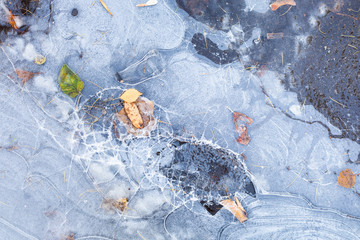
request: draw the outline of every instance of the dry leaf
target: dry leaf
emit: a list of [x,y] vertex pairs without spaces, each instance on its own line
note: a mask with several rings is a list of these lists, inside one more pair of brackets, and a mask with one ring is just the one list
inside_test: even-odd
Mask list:
[[28,81],[33,78],[35,74],[40,74],[40,72],[32,72],[16,69],[16,73],[18,77],[18,78],[22,79],[22,84],[24,84]]
[[143,128],[143,120],[141,116],[140,112],[135,102],[132,103],[124,102],[124,109],[128,118],[129,118],[133,125],[135,127],[139,129]]
[[62,240],[74,240],[75,238],[74,239],[75,234],[74,233],[70,233],[70,234],[61,239]]
[[[153,116],[154,108],[154,103],[151,101],[143,97],[140,97],[135,103],[141,115],[143,122],[143,128],[141,129],[136,128],[131,121],[127,115],[127,114],[124,108],[122,109],[117,114],[118,119],[123,123],[128,132],[134,135],[148,135],[150,131],[152,131],[156,126],[156,121]],[[115,127],[116,131],[117,133],[117,127],[116,129]]]
[[113,16],[113,14],[111,13],[109,9],[105,3],[105,2],[102,1],[104,0],[100,0],[100,1],[104,8],[108,11],[111,16]]
[[124,100],[126,102],[131,103],[137,101],[137,100],[142,94],[142,93],[135,89],[129,89],[125,91],[120,97],[120,99]]
[[356,176],[351,169],[346,169],[339,173],[338,179],[337,181],[340,186],[347,188],[352,188],[355,184],[355,176]]
[[8,19],[9,23],[14,29],[18,29],[17,25],[16,24],[14,16],[10,10],[9,11],[10,14]]
[[35,58],[34,62],[39,65],[41,65],[45,63],[46,61],[46,57],[42,55],[37,55]]
[[122,198],[117,200],[113,199],[105,199],[102,205],[102,207],[108,210],[115,210],[115,209],[119,210],[123,212],[126,210],[127,210],[128,200],[127,198]]
[[158,2],[158,0],[150,0],[145,3],[141,4],[137,4],[136,7],[143,7],[156,5]]
[[242,223],[248,220],[245,209],[242,206],[238,199],[235,196],[235,202],[229,199],[221,201],[221,204],[229,211]]
[[273,12],[274,11],[275,11],[280,7],[285,5],[296,6],[296,4],[295,0],[278,0],[276,1],[270,5],[270,6]]
[[283,39],[284,36],[282,32],[278,33],[267,33],[267,39]]
[[237,112],[233,112],[233,121],[235,125],[236,130],[239,134],[239,136],[236,140],[236,142],[238,142],[244,145],[247,145],[250,141],[251,140],[247,133],[247,128],[245,125],[245,124],[250,125],[252,124],[253,120],[244,114]]

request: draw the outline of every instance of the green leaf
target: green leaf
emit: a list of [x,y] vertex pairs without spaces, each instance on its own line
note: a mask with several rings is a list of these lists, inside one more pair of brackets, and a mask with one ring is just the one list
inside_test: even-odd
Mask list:
[[65,63],[61,69],[58,79],[59,84],[62,91],[69,96],[73,98],[77,96],[81,91],[84,87],[84,83]]

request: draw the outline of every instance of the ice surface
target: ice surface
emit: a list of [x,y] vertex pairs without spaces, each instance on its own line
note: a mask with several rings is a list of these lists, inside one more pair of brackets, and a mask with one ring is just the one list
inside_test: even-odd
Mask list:
[[[0,106],[1,110],[0,171],[0,239],[65,239],[73,234],[75,239],[336,239],[357,239],[360,234],[360,216],[359,183],[352,190],[337,186],[337,175],[345,168],[350,168],[356,173],[360,172],[358,163],[359,144],[346,138],[328,138],[339,134],[340,130],[329,123],[326,117],[311,106],[299,101],[295,93],[287,91],[282,83],[283,75],[271,69],[260,74],[247,66],[250,52],[249,48],[258,37],[260,29],[256,27],[248,37],[243,34],[244,25],[225,26],[228,32],[213,29],[193,19],[176,5],[176,1],[162,0],[155,6],[144,8],[134,7],[142,1],[105,1],[114,16],[110,15],[99,2],[78,1],[74,4],[67,1],[42,2],[36,18],[24,17],[24,23],[30,25],[29,32],[19,35],[11,32],[0,46]],[[147,135],[135,137],[130,135],[115,115],[122,107],[119,97],[124,90],[134,87],[155,103],[156,129]],[[218,65],[197,53],[191,43],[193,34],[202,33],[225,50],[230,42],[242,43],[237,51],[242,53],[241,60],[225,65]],[[86,84],[80,97],[72,99],[62,93],[57,83],[57,76],[63,63],[68,64]],[[251,141],[246,147],[234,141],[238,137],[232,118],[232,111],[242,112],[255,121],[248,128]],[[249,220],[242,225],[225,209],[216,209],[220,200],[237,195],[247,212]],[[246,1],[246,11],[267,12],[269,1]],[[16,68],[41,73],[23,85],[16,77]],[[128,206],[124,212],[106,205],[107,200],[116,200],[128,198]],[[39,66],[32,61],[38,53],[47,57],[46,63]],[[214,216],[206,210],[204,202],[215,205]],[[77,16],[70,15],[74,7],[79,11]],[[245,189],[249,183],[254,183],[254,190]],[[224,163],[215,155],[227,156]],[[196,151],[198,145],[203,152]]]

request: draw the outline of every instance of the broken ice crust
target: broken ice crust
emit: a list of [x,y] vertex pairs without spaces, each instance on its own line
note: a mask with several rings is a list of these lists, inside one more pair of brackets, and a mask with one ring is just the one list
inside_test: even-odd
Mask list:
[[[103,90],[83,103],[84,109],[84,114],[83,118],[86,124],[88,118],[99,116],[96,122],[91,125],[94,130],[102,132],[104,138],[88,142],[86,135],[92,135],[92,133],[84,133],[83,137],[85,149],[93,149],[96,143],[96,149],[101,150],[102,143],[106,146],[108,141],[114,141],[114,152],[128,151],[132,154],[146,154],[138,149],[129,146],[134,145],[140,145],[145,149],[152,149],[151,154],[136,156],[141,159],[142,164],[149,161],[153,169],[148,169],[149,178],[152,174],[158,175],[157,171],[167,178],[167,182],[176,193],[177,197],[186,201],[196,200],[201,202],[211,214],[210,205],[218,204],[222,200],[240,194],[256,197],[256,189],[251,179],[251,175],[244,164],[241,156],[230,150],[221,147],[209,141],[191,140],[185,138],[171,137],[171,127],[163,128],[158,128],[151,122],[155,120],[146,121],[145,129],[137,129],[133,127],[129,119],[125,119],[125,115],[119,116],[118,112],[121,107],[121,104],[116,96],[119,96],[122,90],[115,88]],[[80,152],[79,157],[83,154],[85,158],[90,160],[85,160],[85,165],[92,164],[92,153],[98,156],[99,152]],[[126,165],[134,165],[129,157],[121,161]],[[145,172],[138,172],[137,177],[142,176]],[[146,98],[140,97],[138,101],[142,102]],[[139,108],[142,112],[147,113],[146,109]],[[126,129],[128,133],[124,132],[121,125]],[[134,137],[128,136],[134,133]],[[130,198],[132,196],[121,196]],[[139,140],[135,137],[141,137]]]
[[[195,141],[190,142],[174,140],[172,144],[175,152],[171,162],[165,163],[160,162],[160,170],[169,180],[173,186],[179,186],[186,195],[194,195],[203,205],[207,206],[217,204],[223,199],[235,196],[235,193],[244,193],[256,198],[256,192],[255,187],[244,164],[242,159],[235,153],[210,143]],[[206,208],[211,214],[213,210]]]

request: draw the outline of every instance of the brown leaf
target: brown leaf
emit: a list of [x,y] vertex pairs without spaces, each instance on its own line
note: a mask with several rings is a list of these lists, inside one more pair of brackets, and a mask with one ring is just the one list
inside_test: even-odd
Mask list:
[[296,6],[296,4],[295,0],[278,0],[276,1],[270,5],[270,6],[272,10],[272,11],[276,11],[279,7],[286,5]]
[[33,78],[35,74],[40,74],[40,72],[31,72],[18,69],[16,69],[16,73],[18,77],[18,78],[22,79],[22,84],[24,84],[28,81]]
[[109,210],[115,210],[115,209],[119,210],[123,212],[123,211],[127,210],[128,200],[127,198],[122,198],[120,199],[105,199],[103,203],[103,207]]
[[14,29],[18,29],[17,25],[16,24],[14,16],[10,10],[9,11],[10,14],[8,18],[9,23]]
[[229,211],[242,223],[248,220],[247,215],[245,210],[237,198],[235,196],[235,202],[230,199],[225,200],[221,201],[221,203],[224,207],[226,209]]
[[267,39],[283,39],[284,35],[282,32],[278,32],[280,33],[267,33]]
[[143,121],[143,128],[141,129],[136,128],[128,116],[124,108],[120,110],[117,114],[118,119],[124,124],[129,133],[136,135],[148,135],[151,130],[153,130],[156,125],[156,121],[153,116],[154,108],[154,103],[146,98],[140,97],[137,101],[132,104],[136,104],[137,107],[140,113],[141,117]]
[[250,125],[252,124],[253,120],[244,114],[237,112],[233,112],[233,121],[235,125],[236,130],[239,134],[239,137],[235,141],[241,144],[246,145],[250,142],[251,138],[247,135],[247,128],[245,125],[245,124]]
[[143,128],[143,120],[141,116],[140,112],[136,104],[137,103],[132,103],[124,102],[124,109],[128,118],[129,118],[133,125],[135,127],[139,129]]
[[342,171],[341,171],[338,177],[337,183],[341,186],[347,188],[352,188],[355,184],[355,175],[351,169],[346,169]]

